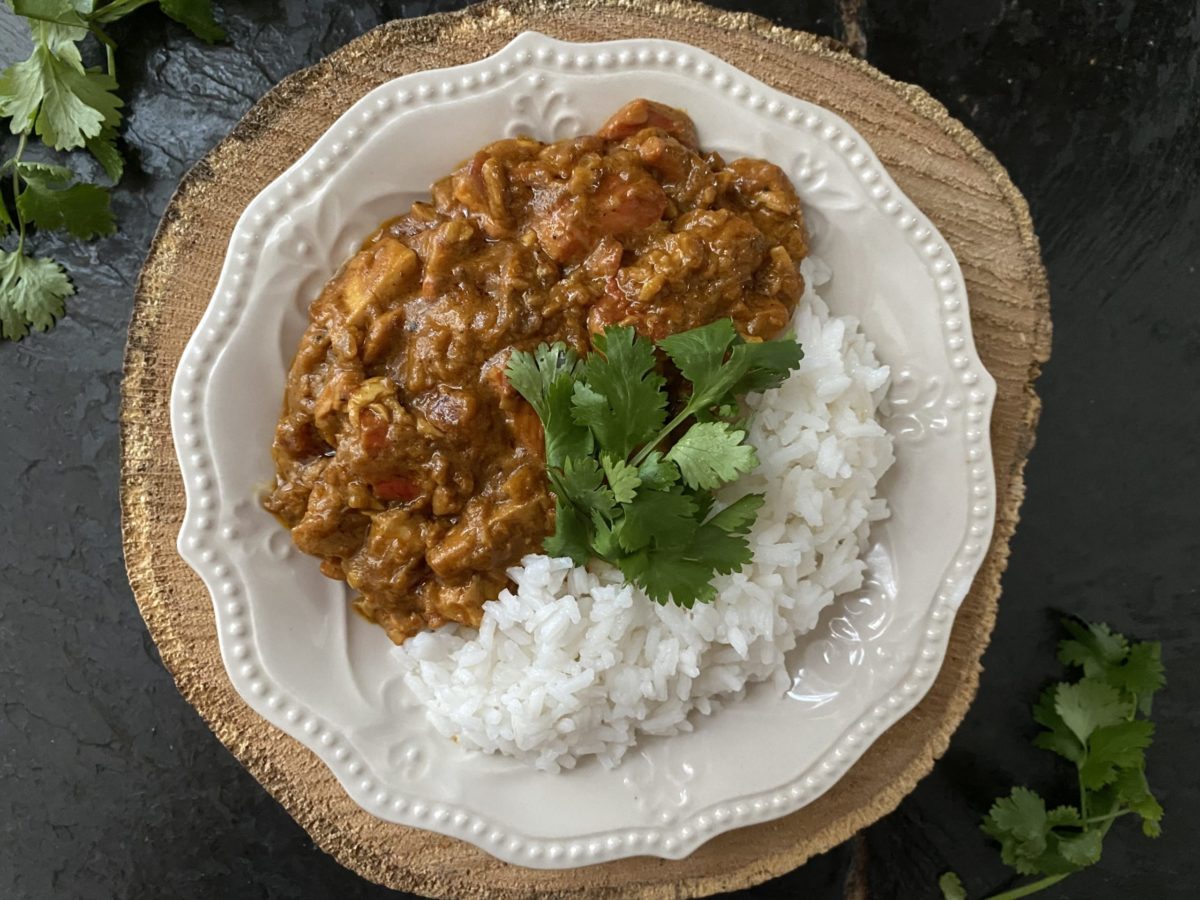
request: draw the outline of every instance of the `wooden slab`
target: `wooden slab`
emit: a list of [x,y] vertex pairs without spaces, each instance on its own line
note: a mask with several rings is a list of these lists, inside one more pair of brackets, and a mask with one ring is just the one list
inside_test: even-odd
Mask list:
[[[370,880],[436,898],[599,897],[690,898],[752,885],[795,868],[891,811],[942,754],[975,693],[983,653],[996,615],[1000,580],[1023,494],[1022,472],[1040,408],[1033,384],[1050,351],[1048,288],[1027,205],[995,158],[938,103],[917,87],[894,82],[825,39],[680,0],[593,0],[583,3],[501,0],[453,14],[389,23],[356,40],[317,64],[286,79],[254,106],[235,130],[187,175],[165,214],[138,285],[127,351],[122,403],[122,509],[127,568],[140,610],[179,689],[227,747],[328,853]],[[527,28],[572,41],[661,36],[703,47],[778,89],[834,110],[865,136],[904,192],[928,214],[954,249],[967,281],[976,343],[999,388],[992,426],[999,513],[993,544],[955,624],[946,663],[926,700],[881,738],[837,786],[810,806],[781,820],[721,835],[681,862],[641,858],[570,871],[538,871],[505,864],[457,840],[380,821],[353,804],[316,756],[252,712],[235,693],[221,664],[210,596],[174,550],[185,500],[169,429],[168,397],[176,364],[212,293],[235,220],[250,200],[306,150],[347,107],[380,83],[406,73],[472,61],[490,54]]]

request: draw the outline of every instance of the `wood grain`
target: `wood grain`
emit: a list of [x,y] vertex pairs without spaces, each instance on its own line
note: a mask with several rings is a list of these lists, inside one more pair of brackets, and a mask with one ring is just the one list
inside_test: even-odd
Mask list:
[[[368,879],[427,896],[453,898],[610,897],[669,898],[701,896],[748,886],[788,871],[890,812],[942,754],[974,695],[1024,490],[1022,476],[1040,408],[1033,384],[1050,351],[1048,288],[1027,205],[995,158],[937,102],[917,87],[893,82],[831,41],[689,2],[497,0],[462,12],[384,25],[275,87],[184,180],[163,218],[139,281],[127,350],[122,402],[122,509],[127,568],[139,607],[178,688],[228,748],[324,849]],[[949,652],[932,691],[915,710],[883,735],[839,784],[815,803],[783,819],[721,835],[681,862],[640,857],[571,871],[540,871],[504,864],[457,840],[377,820],[354,804],[315,755],[253,713],[236,694],[221,665],[210,597],[174,549],[185,500],[170,433],[168,403],[172,376],[186,342],[209,301],[236,218],[251,199],[305,151],[346,108],[378,84],[404,73],[478,60],[531,27],[568,41],[661,36],[701,46],[780,90],[832,109],[865,136],[899,185],[932,219],[958,256],[968,286],[975,339],[982,359],[999,384],[992,426],[999,516],[993,543],[953,629]]]

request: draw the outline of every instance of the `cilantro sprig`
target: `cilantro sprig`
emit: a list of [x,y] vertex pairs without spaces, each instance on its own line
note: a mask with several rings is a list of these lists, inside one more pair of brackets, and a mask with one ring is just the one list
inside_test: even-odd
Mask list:
[[583,563],[593,556],[613,563],[655,601],[688,607],[714,599],[713,576],[737,571],[752,558],[746,537],[765,498],[751,493],[715,513],[713,491],[758,467],[758,455],[748,442],[738,400],[744,393],[777,387],[800,362],[803,351],[793,338],[751,343],[741,339],[729,318],[663,339],[657,345],[691,384],[677,413],[670,415],[666,381],[659,371],[655,345],[628,327],[611,327],[593,338],[595,351],[583,359],[561,343],[511,355],[506,371],[512,386],[534,407],[544,425],[547,474],[556,497],[556,530],[544,543],[544,552]]
[[[1042,876],[1037,880],[991,896],[990,900],[1015,900],[1043,890],[1101,859],[1102,841],[1117,820],[1130,815],[1139,818],[1144,836],[1158,837],[1163,810],[1149,788],[1145,772],[1145,750],[1151,743],[1155,729],[1149,720],[1154,694],[1166,684],[1159,642],[1131,642],[1107,626],[1067,620],[1063,624],[1071,636],[1059,644],[1058,659],[1065,665],[1083,671],[1077,681],[1056,683],[1045,690],[1033,708],[1034,719],[1043,729],[1034,740],[1035,746],[1055,753],[1075,765],[1080,802],[1052,808],[1034,790],[1016,786],[1008,796],[997,799],[982,824],[982,830],[1000,844],[1003,861],[1024,876]],[[967,900],[966,890],[956,873],[946,872],[938,882],[945,900]]]
[[[83,241],[115,232],[108,188],[80,180],[66,167],[24,161],[31,135],[56,151],[86,150],[96,159],[113,185],[121,180],[125,164],[116,142],[123,104],[117,93],[116,44],[104,28],[144,6],[155,4],[206,42],[217,41],[225,36],[214,20],[210,0],[8,0],[15,13],[29,20],[33,49],[28,58],[8,66],[0,76],[0,117],[10,119],[10,131],[19,137],[14,155],[0,165],[0,177],[10,176],[12,203],[0,198],[0,240],[16,234],[13,249],[0,249],[0,339],[20,339],[33,330],[46,331],[64,312],[64,301],[75,290],[63,267],[54,260],[26,253],[30,230],[63,231]],[[85,66],[80,46],[91,36],[105,48],[106,64],[103,68]]]

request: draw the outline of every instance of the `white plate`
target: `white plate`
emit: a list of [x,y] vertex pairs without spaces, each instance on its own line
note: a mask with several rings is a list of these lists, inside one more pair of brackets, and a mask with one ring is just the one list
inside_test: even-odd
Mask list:
[[[835,114],[777,92],[698,48],[654,39],[572,45],[527,32],[494,56],[470,65],[406,76],[375,89],[340,118],[308,153],[252,201],[236,227],[213,300],[182,357],[171,398],[172,426],[189,502],[178,548],[212,592],[224,662],[235,687],[255,710],[318,754],[357,803],[381,818],[462,838],[505,860],[534,867],[568,867],[644,853],[678,859],[721,831],[785,815],[827,791],[877,737],[924,696],[941,665],[952,621],[990,541],[995,499],[988,430],[995,387],[973,349],[964,280],[949,247],[922,213],[902,195],[864,140]],[[893,516],[873,533],[867,587],[837,601],[794,654],[795,689],[781,697],[762,685],[712,717],[696,717],[694,734],[645,741],[611,772],[594,763],[553,776],[509,760],[469,753],[434,733],[398,676],[386,635],[351,612],[344,584],[321,577],[316,560],[295,551],[289,535],[257,504],[256,495],[274,477],[269,451],[285,379],[312,298],[379,222],[404,210],[457,161],[502,134],[560,138],[592,130],[624,102],[643,95],[684,109],[695,119],[703,145],[727,156],[762,156],[785,168],[805,201],[815,252],[835,273],[823,293],[835,313],[857,315],[894,377],[886,425],[896,438],[897,463],[882,485]]]

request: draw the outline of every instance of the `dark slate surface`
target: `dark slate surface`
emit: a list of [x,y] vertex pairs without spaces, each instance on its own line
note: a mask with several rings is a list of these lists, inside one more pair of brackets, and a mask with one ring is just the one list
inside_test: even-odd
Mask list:
[[[1150,755],[1150,775],[1168,810],[1164,838],[1151,844],[1122,822],[1110,835],[1102,864],[1052,889],[1050,897],[1110,900],[1196,896],[1200,881],[1195,748],[1200,739],[1200,687],[1195,676],[1200,500],[1196,447],[1200,444],[1200,6],[1187,0],[865,0],[854,36],[883,71],[931,90],[999,156],[1031,203],[1051,277],[1055,322],[1054,357],[1038,387],[1046,403],[1038,444],[1028,469],[1028,495],[979,698],[943,760],[899,810],[856,840],[744,897],[933,898],[935,875],[950,865],[962,872],[974,896],[1009,885],[996,851],[974,827],[992,797],[1014,782],[1065,791],[1068,774],[1029,744],[1028,704],[1046,679],[1054,675],[1055,610],[1069,610],[1163,642],[1172,684],[1156,708],[1160,736]],[[219,6],[231,40],[208,49],[148,9],[116,29],[130,114],[125,140],[134,164],[115,196],[121,234],[89,245],[39,238],[35,245],[68,263],[80,291],[58,329],[0,350],[0,898],[379,898],[397,895],[359,879],[323,854],[222,747],[178,695],[142,625],[124,575],[118,526],[118,414],[120,367],[134,281],[157,220],[179,178],[270,85],[382,21],[463,5],[456,2],[341,3],[337,0],[227,0]],[[859,6],[854,0],[725,2],[797,27],[845,36],[838,8]],[[0,61],[14,59],[22,38],[8,18],[0,17]]]

